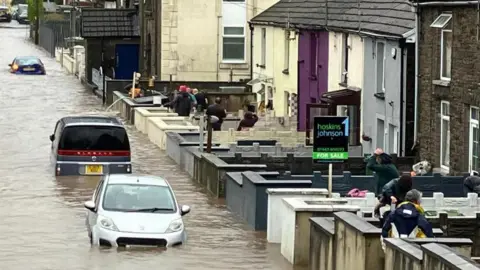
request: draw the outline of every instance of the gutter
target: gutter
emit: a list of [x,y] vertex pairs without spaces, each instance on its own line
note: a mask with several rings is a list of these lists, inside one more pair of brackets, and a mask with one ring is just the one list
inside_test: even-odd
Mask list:
[[[365,31],[351,30],[340,28],[329,26],[328,27],[324,26],[309,26],[290,23],[291,26],[297,29],[313,31],[331,31],[336,32],[351,33],[359,35],[364,35],[374,37],[379,37],[389,39],[398,40],[404,37],[401,35],[378,34],[369,31]],[[284,28],[285,23],[270,22],[250,21],[248,25],[257,25],[277,27]]]
[[433,2],[429,2],[413,3],[413,6],[456,6],[473,5],[477,5],[478,3],[478,1],[450,1],[446,2],[434,1]]

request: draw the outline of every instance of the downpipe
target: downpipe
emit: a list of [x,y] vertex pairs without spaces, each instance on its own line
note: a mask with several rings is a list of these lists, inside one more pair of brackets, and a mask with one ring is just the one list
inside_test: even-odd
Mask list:
[[419,42],[420,38],[419,23],[420,16],[419,15],[419,9],[417,6],[415,9],[415,65],[415,85],[414,94],[415,92],[414,99],[414,139],[412,149],[417,145],[418,137],[418,103],[419,81]]

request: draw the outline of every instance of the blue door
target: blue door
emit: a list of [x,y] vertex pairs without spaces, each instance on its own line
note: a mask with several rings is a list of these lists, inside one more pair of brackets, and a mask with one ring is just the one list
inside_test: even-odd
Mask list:
[[115,48],[116,58],[115,79],[125,79],[129,80],[133,79],[133,72],[139,72],[139,44],[117,44]]

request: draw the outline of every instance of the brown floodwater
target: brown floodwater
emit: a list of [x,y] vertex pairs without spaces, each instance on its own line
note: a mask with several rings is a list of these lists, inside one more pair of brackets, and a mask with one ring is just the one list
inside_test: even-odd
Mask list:
[[[101,101],[86,90],[74,76],[65,74],[57,62],[27,40],[27,29],[9,29],[0,27],[0,87],[2,95],[0,99],[0,233],[0,269],[10,270],[41,269],[81,270],[100,269],[171,269],[272,269],[279,270],[292,268],[281,255],[278,245],[267,245],[264,233],[251,231],[228,211],[222,202],[209,198],[201,188],[194,185],[185,172],[149,141],[146,136],[128,127],[132,147],[133,171],[167,177],[175,191],[180,204],[191,205],[192,212],[184,217],[188,235],[187,245],[166,250],[146,249],[102,249],[90,246],[85,227],[85,210],[82,203],[90,198],[99,177],[55,177],[50,162],[50,146],[49,136],[53,131],[56,121],[62,116],[80,114],[105,114]],[[47,76],[26,76],[9,74],[7,64],[19,55],[35,55],[41,57],[46,66]]]

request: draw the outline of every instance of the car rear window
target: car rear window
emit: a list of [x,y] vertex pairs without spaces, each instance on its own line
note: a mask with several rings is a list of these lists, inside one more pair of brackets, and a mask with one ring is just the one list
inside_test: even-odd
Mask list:
[[19,58],[21,59],[16,59],[16,61],[17,65],[21,66],[30,65],[41,64],[39,59],[35,58]]
[[130,146],[128,136],[126,131],[123,127],[100,126],[69,126],[64,129],[59,144],[59,149],[64,150],[100,150],[123,151],[130,151]]

